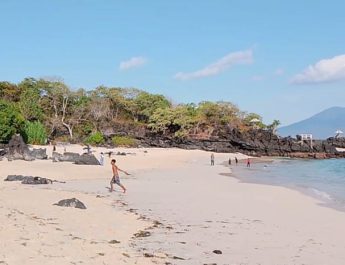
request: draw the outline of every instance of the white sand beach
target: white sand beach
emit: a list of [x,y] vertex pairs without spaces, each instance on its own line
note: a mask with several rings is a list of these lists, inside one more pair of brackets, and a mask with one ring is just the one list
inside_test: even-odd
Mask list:
[[[286,188],[240,182],[229,174],[232,170],[221,163],[237,156],[240,160],[247,157],[240,154],[215,154],[216,166],[210,166],[210,153],[196,150],[164,149],[134,149],[118,148],[114,150],[129,153],[125,156],[113,156],[117,161],[119,167],[129,172],[130,176],[121,175],[121,181],[129,191],[124,195],[118,187],[112,194],[108,189],[111,176],[110,158],[106,156],[104,166],[83,166],[70,163],[38,160],[32,162],[18,161],[8,162],[5,158],[0,164],[0,264],[214,264],[283,265],[287,264],[338,265],[344,264],[345,256],[344,230],[345,213],[324,206],[316,199]],[[44,177],[67,182],[36,186],[25,185],[18,182],[6,182],[2,181],[9,173]],[[86,205],[86,210],[54,206],[59,200],[76,197]],[[67,151],[82,152],[82,147],[77,145],[66,146]],[[150,232],[149,236],[140,238],[133,235],[141,231]],[[101,151],[108,152],[106,148],[95,148],[96,157]],[[48,146],[47,154],[51,155],[52,147]],[[220,250],[223,254],[215,254],[213,250]],[[62,152],[64,147],[58,147],[57,151]],[[245,162],[240,162],[239,167],[243,167]]]

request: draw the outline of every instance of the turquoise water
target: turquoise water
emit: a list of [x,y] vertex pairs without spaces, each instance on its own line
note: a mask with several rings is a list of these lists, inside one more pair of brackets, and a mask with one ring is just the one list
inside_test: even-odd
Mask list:
[[254,163],[250,169],[239,166],[234,168],[235,175],[243,181],[275,185],[284,186],[300,190],[310,195],[317,197],[327,203],[335,205],[345,209],[345,159],[313,160],[278,159],[277,159],[272,162],[266,163]]

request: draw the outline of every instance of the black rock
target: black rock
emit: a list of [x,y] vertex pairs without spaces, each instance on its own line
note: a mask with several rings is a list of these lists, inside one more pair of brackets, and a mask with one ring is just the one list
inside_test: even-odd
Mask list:
[[134,236],[138,238],[143,237],[147,237],[151,236],[151,233],[148,231],[139,231],[139,232],[134,234]]
[[6,179],[3,180],[6,181],[23,181],[24,177],[25,176],[19,175],[8,175]]
[[110,243],[108,244],[118,244],[121,242],[117,240],[112,240],[108,242]]
[[218,254],[222,254],[222,251],[220,250],[214,250],[213,253]]
[[21,181],[22,184],[36,185],[45,184],[52,184],[53,181],[49,179],[36,176],[32,176],[14,175],[8,175],[6,179],[3,181]]
[[21,135],[17,134],[15,136],[14,134],[8,144],[8,150],[7,154],[6,154],[9,161],[20,159],[21,160],[32,161],[36,159],[47,159],[46,149],[36,149],[30,150],[28,146],[25,143]]
[[80,156],[80,154],[71,152],[66,152],[63,154],[61,154],[57,152],[53,152],[52,157],[53,161],[58,162],[58,161],[63,162],[75,162],[79,160]]
[[21,183],[24,184],[34,185],[45,184],[52,184],[52,180],[46,178],[36,177],[24,177],[24,178]]
[[75,164],[80,165],[100,165],[100,164],[97,158],[92,154],[84,154],[80,156],[78,160],[75,161]]
[[57,203],[53,205],[55,205],[63,207],[70,207],[82,209],[87,209],[85,205],[82,202],[75,198],[71,198],[73,199],[67,199],[61,200]]

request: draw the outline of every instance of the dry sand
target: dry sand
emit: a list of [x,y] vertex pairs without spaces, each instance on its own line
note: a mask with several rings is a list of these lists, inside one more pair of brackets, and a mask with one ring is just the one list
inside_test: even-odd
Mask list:
[[[344,235],[345,213],[321,206],[319,201],[295,191],[280,187],[243,183],[230,176],[230,169],[220,163],[231,157],[246,158],[239,154],[216,154],[216,166],[209,166],[210,153],[202,151],[190,151],[175,149],[115,149],[133,154],[112,157],[117,159],[119,167],[131,172],[130,176],[120,176],[128,191],[124,196],[117,187],[116,192],[109,193],[108,188],[111,175],[110,160],[106,155],[105,166],[81,166],[68,163],[54,163],[50,160],[29,162],[21,161],[8,162],[4,160],[0,162],[0,180],[11,174],[33,175],[66,181],[66,184],[55,183],[51,185],[29,186],[14,182],[0,182],[0,264],[172,264],[264,264],[281,265],[285,264],[340,265],[345,263],[345,250]],[[77,197],[88,206],[86,210],[53,206],[58,200]],[[82,146],[72,145],[66,147],[68,151],[82,152]],[[142,238],[132,236],[139,231],[150,232],[150,236]],[[101,151],[109,151],[98,147],[96,155]],[[214,254],[213,250],[220,250],[223,254]],[[110,244],[113,239],[121,243]],[[58,151],[62,151],[64,147],[58,147]],[[244,167],[243,161],[238,167]]]

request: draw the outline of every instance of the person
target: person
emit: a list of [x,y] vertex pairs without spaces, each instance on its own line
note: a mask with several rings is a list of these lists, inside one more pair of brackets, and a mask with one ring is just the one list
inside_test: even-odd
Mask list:
[[214,166],[214,162],[215,158],[213,152],[211,155],[211,166]]
[[238,164],[238,160],[236,156],[235,158],[235,162],[236,166]]
[[228,164],[231,165],[232,163],[231,158],[229,158]]
[[113,185],[116,184],[120,186],[123,190],[123,194],[124,193],[126,192],[126,188],[121,184],[119,176],[119,170],[127,175],[131,175],[129,173],[125,171],[120,169],[116,164],[116,160],[114,159],[111,160],[111,161],[113,176],[110,183],[110,192],[114,191],[114,189]]
[[248,157],[247,162],[247,167],[250,167],[251,165],[250,159]]
[[99,162],[102,167],[104,164],[104,155],[102,151],[100,154],[100,161]]
[[53,152],[57,151],[56,150],[56,145],[54,143],[53,148]]

